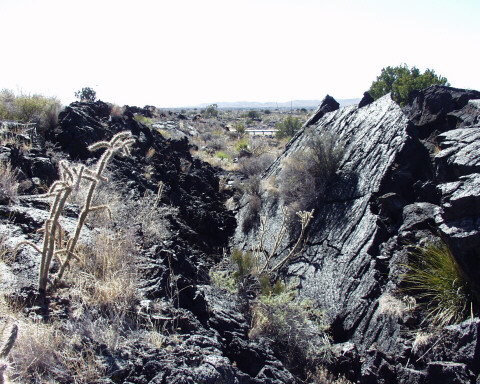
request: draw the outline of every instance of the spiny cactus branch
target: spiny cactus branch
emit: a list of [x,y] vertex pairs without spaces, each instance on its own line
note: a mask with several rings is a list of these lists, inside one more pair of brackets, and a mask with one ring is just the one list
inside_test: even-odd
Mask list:
[[275,272],[277,270],[281,267],[288,261],[296,257],[303,252],[304,248],[304,236],[307,228],[312,218],[313,218],[314,210],[313,208],[311,211],[300,211],[296,213],[299,217],[301,222],[301,232],[298,238],[296,243],[292,249],[285,258],[280,261],[276,266],[272,268],[271,273]]
[[0,358],[6,358],[11,350],[16,340],[18,332],[18,325],[14,322],[11,326],[9,333],[9,337],[2,344],[0,348]]
[[115,135],[109,142],[104,141],[92,145],[88,148],[93,151],[102,148],[107,148],[100,158],[95,173],[88,171],[86,173],[88,177],[83,177],[90,182],[89,188],[84,205],[78,219],[74,235],[67,247],[67,255],[64,262],[61,266],[56,281],[61,280],[66,269],[69,265],[71,259],[74,255],[74,251],[84,224],[89,213],[102,209],[106,209],[111,217],[112,216],[109,207],[105,206],[92,206],[93,195],[100,180],[105,180],[102,174],[106,166],[113,156],[117,154],[128,154],[129,152],[128,148],[134,141],[131,137],[131,132],[122,132]]
[[[50,280],[48,276],[52,258],[56,257],[61,263],[60,269],[56,281],[60,280],[71,259],[78,258],[75,254],[76,247],[82,228],[89,213],[103,209],[108,211],[110,218],[112,214],[108,206],[92,206],[93,195],[99,182],[109,180],[102,175],[107,164],[114,155],[129,155],[129,147],[134,141],[129,131],[116,134],[109,142],[105,141],[99,142],[89,146],[90,151],[102,148],[107,148],[100,158],[94,172],[83,165],[75,166],[69,165],[67,161],[63,160],[59,162],[60,179],[53,183],[44,197],[53,197],[48,219],[45,221],[43,242],[41,248],[28,241],[20,243],[17,248],[23,244],[30,245],[41,254],[39,277],[39,291],[45,292],[47,284]],[[73,237],[68,240],[64,248],[57,249],[57,243],[60,248],[64,241],[62,227],[58,222],[67,200],[73,191],[78,189],[83,179],[90,183],[85,202],[78,219]],[[60,254],[66,254],[65,260],[61,262]]]

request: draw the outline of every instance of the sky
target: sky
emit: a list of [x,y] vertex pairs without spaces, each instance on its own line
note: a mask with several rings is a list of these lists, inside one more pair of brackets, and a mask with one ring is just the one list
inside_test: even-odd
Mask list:
[[58,97],[65,105],[75,100],[74,92],[84,87],[92,87],[101,100],[121,105],[179,107],[226,101],[283,102],[293,100],[322,99],[327,93],[337,99],[360,98],[384,67],[405,64],[424,70],[429,68],[448,79],[452,86],[480,90],[480,81],[478,59],[480,44],[480,0],[326,0],[167,0],[81,0],[0,0],[0,34],[2,38],[0,64],[0,89],[6,88],[18,93],[35,94]]

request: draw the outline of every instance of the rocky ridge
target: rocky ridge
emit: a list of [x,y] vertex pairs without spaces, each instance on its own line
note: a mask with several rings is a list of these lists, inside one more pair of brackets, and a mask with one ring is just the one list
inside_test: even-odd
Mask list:
[[[334,344],[350,353],[348,379],[365,383],[392,382],[433,383],[445,374],[452,382],[465,383],[474,382],[479,373],[477,326],[477,318],[436,333],[421,353],[415,342],[415,333],[421,320],[419,313],[408,309],[408,296],[402,299],[401,278],[408,255],[405,244],[417,244],[423,239],[441,236],[448,244],[472,281],[478,281],[478,203],[478,106],[479,92],[434,86],[413,94],[409,105],[403,110],[387,96],[362,107],[351,106],[332,112],[328,109],[312,124],[307,123],[288,145],[285,151],[261,176],[265,185],[278,179],[286,163],[298,152],[305,151],[309,137],[327,132],[334,134],[345,146],[345,152],[336,175],[329,180],[324,192],[315,203],[315,217],[310,227],[304,253],[297,259],[291,261],[283,276],[286,280],[299,282],[300,295],[312,299],[324,312],[329,321]],[[267,188],[262,191],[262,215],[269,217],[263,245],[269,250],[274,246],[274,237],[280,230],[283,217],[277,191]],[[254,230],[244,235],[239,224],[234,239],[235,244],[246,249],[258,240]],[[344,365],[333,362],[330,369],[345,373]],[[237,214],[240,225],[246,212],[247,206]],[[283,242],[285,250],[293,245],[294,237]],[[473,352],[468,358],[462,353],[466,349]],[[460,341],[454,345],[446,340],[455,340],[458,335]],[[331,105],[328,95],[324,103]]]
[[[11,248],[25,239],[40,243],[41,235],[36,232],[48,216],[49,207],[44,198],[26,193],[34,190],[31,186],[46,184],[57,178],[58,161],[65,158],[88,165],[94,163],[100,154],[90,152],[86,147],[100,140],[109,140],[115,133],[129,130],[135,140],[129,157],[114,159],[109,167],[109,183],[122,198],[122,206],[117,209],[113,224],[114,228],[126,228],[137,243],[138,254],[136,262],[141,275],[139,291],[144,299],[133,308],[135,328],[141,329],[151,323],[165,332],[162,348],[155,348],[134,338],[119,350],[111,350],[90,334],[86,334],[86,343],[103,351],[98,358],[108,361],[104,383],[214,383],[218,382],[257,383],[294,383],[295,379],[267,347],[248,338],[248,323],[228,297],[209,285],[209,269],[219,261],[236,224],[234,215],[223,206],[229,195],[219,191],[218,170],[192,157],[187,139],[167,140],[157,132],[137,122],[129,109],[121,116],[110,116],[108,105],[99,101],[94,103],[73,103],[60,113],[58,126],[46,133],[45,144],[40,139],[31,152],[25,153],[8,147],[2,148],[2,158],[19,166],[22,187],[18,201],[8,205],[0,205],[2,234],[7,237],[6,245]],[[2,268],[2,290],[10,302],[46,319],[58,317],[72,321],[73,311],[67,290],[61,289],[44,297],[36,291],[39,257],[31,248],[23,247],[14,262]],[[162,215],[156,217],[161,234],[144,232],[145,215],[139,217],[142,205],[157,194],[160,182],[163,186],[158,208]],[[62,222],[64,230],[73,232],[79,208],[73,204],[68,206]],[[96,230],[88,225],[82,233],[82,243],[89,243]],[[44,172],[35,172],[35,165],[42,161]],[[82,333],[83,325],[75,321],[78,333]],[[58,382],[71,382],[68,377]]]
[[[346,148],[337,172],[315,201],[315,217],[309,228],[305,252],[279,276],[298,285],[300,298],[309,298],[325,315],[332,340],[331,357],[326,363],[332,372],[343,374],[354,383],[476,383],[480,376],[480,346],[478,317],[430,333],[426,342],[417,341],[421,315],[401,293],[403,266],[409,255],[404,245],[442,235],[472,280],[478,281],[478,245],[480,240],[478,146],[479,139],[480,93],[444,87],[432,87],[414,94],[404,111],[387,96],[373,102],[367,98],[360,106],[340,108],[334,99],[327,96],[310,120],[262,176],[263,186],[279,176],[285,163],[296,152],[304,151],[312,134],[332,133]],[[243,234],[242,225],[248,206],[245,195],[236,216],[223,205],[232,192],[221,191],[216,169],[190,156],[188,140],[170,140],[134,120],[134,106],[120,116],[111,116],[107,103],[73,103],[60,114],[58,126],[34,140],[33,150],[26,152],[9,145],[0,149],[0,156],[18,168],[22,194],[15,203],[0,202],[1,232],[8,237],[7,246],[14,246],[24,239],[39,242],[42,235],[35,232],[43,225],[49,206],[36,193],[58,177],[57,166],[60,158],[91,165],[101,154],[88,152],[87,146],[97,141],[110,139],[117,132],[129,130],[135,139],[130,157],[114,159],[109,169],[111,182],[124,203],[112,225],[120,227],[127,222],[139,251],[137,263],[142,275],[139,288],[143,298],[134,308],[136,327],[154,323],[165,332],[163,346],[155,348],[136,339],[117,351],[98,341],[78,324],[78,332],[99,351],[99,358],[108,363],[103,383],[298,383],[303,381],[288,369],[271,348],[269,340],[249,338],[250,323],[236,297],[211,285],[208,270],[222,259],[223,249],[236,246],[247,250],[258,241],[258,226]],[[72,319],[71,303],[63,290],[42,298],[36,291],[38,255],[25,247],[13,262],[2,267],[2,289],[9,301],[24,307],[27,314]],[[265,246],[270,249],[282,223],[281,202],[273,187],[262,190],[262,214],[268,217]],[[160,182],[164,185],[158,208],[164,228],[161,234],[148,234],[135,214],[149,197],[156,196]],[[72,230],[80,209],[74,203],[66,208],[63,227]],[[295,238],[286,237],[281,250],[290,250]],[[82,238],[87,243],[95,228],[87,227]]]

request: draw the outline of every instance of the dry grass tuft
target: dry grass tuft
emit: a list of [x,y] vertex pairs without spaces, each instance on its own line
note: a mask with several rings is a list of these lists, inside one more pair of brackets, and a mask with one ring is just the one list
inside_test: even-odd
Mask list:
[[447,245],[443,242],[431,243],[421,246],[414,247],[409,263],[405,266],[407,270],[404,280],[407,285],[406,290],[412,293],[419,305],[425,309],[427,314],[425,320],[430,321],[433,325],[442,326],[463,321],[467,315],[471,305],[471,300],[469,296],[469,285],[461,269]]
[[379,300],[379,305],[376,313],[377,317],[381,315],[394,317],[398,318],[402,318],[404,314],[407,310],[405,303],[392,295],[388,293],[384,293]]
[[324,367],[320,367],[316,369],[314,374],[309,375],[309,379],[311,383],[316,384],[351,384],[353,383],[343,376],[335,376]]
[[0,164],[0,204],[9,204],[12,202],[16,201],[19,184],[17,180],[17,171],[13,170],[10,163],[2,161]]
[[74,266],[70,274],[74,287],[72,292],[76,292],[76,298],[85,305],[97,306],[108,313],[114,311],[120,313],[129,311],[139,299],[137,290],[138,276],[136,270],[136,259],[137,253],[134,240],[131,236],[125,236],[120,233],[110,234],[104,229],[96,236],[92,247],[83,247],[81,261]]

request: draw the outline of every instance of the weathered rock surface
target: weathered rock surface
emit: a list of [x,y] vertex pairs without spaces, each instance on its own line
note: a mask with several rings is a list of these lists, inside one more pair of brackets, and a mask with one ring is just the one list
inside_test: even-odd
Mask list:
[[[339,109],[335,100],[327,95],[317,111],[287,146],[285,152],[263,173],[262,184],[272,186],[262,191],[262,213],[268,216],[264,246],[271,249],[283,218],[281,212],[282,198],[273,184],[294,153],[306,150],[308,136],[329,132],[345,145],[345,151],[337,171],[314,202],[315,216],[309,228],[305,252],[280,273],[281,277],[299,284],[299,296],[309,299],[325,313],[333,343],[328,369],[344,375],[355,383],[430,383],[443,382],[474,383],[480,380],[479,319],[475,318],[431,333],[420,344],[415,333],[422,319],[420,311],[412,307],[412,301],[399,290],[408,254],[405,244],[436,237],[438,229],[473,282],[480,281],[480,181],[478,105],[479,92],[442,87],[431,87],[414,94],[410,105],[403,110],[387,96],[375,101]],[[58,126],[46,133],[46,143],[39,141],[28,154],[8,147],[0,148],[0,156],[20,167],[25,185],[22,193],[35,193],[42,183],[48,184],[57,177],[56,164],[62,156],[91,165],[101,153],[91,153],[86,147],[99,140],[107,140],[119,131],[130,130],[135,138],[131,156],[113,160],[109,168],[111,181],[123,197],[126,208],[119,220],[128,221],[141,250],[138,267],[142,275],[141,288],[146,300],[138,304],[138,320],[147,324],[153,322],[172,334],[159,349],[135,341],[120,352],[111,352],[103,343],[96,346],[111,361],[104,383],[295,383],[300,382],[271,351],[267,340],[249,338],[250,320],[241,312],[239,298],[209,285],[208,269],[221,259],[223,249],[232,238],[235,245],[248,249],[258,241],[258,225],[244,233],[242,224],[248,208],[245,195],[236,218],[223,204],[232,192],[220,192],[217,170],[191,156],[187,139],[166,140],[158,132],[138,123],[132,114],[147,112],[130,107],[122,116],[111,117],[108,104],[97,103],[73,103],[62,112]],[[39,196],[22,196],[15,204],[0,203],[0,229],[12,246],[25,239],[39,243],[41,235],[35,231],[42,226],[49,208]],[[2,267],[3,284],[9,298],[32,308],[42,304],[35,293],[38,258],[32,250],[23,249],[10,267]],[[161,239],[143,232],[141,222],[135,215],[143,196],[155,196],[160,182],[165,184],[160,201],[165,227]],[[80,209],[72,204],[65,212],[64,229],[71,231]],[[295,240],[293,229],[280,246],[280,251],[289,250]],[[160,303],[164,306],[157,313],[151,308]],[[83,235],[86,240],[93,229],[88,227]],[[67,301],[54,303],[61,308],[69,305]],[[426,140],[432,133],[440,133],[436,139]],[[54,315],[69,316],[67,309]]]
[[[466,362],[456,357],[463,350],[476,350],[477,340],[476,332],[468,332],[463,339],[464,346],[452,345],[450,353],[420,358],[410,338],[404,336],[419,326],[418,312],[409,310],[408,297],[403,298],[400,291],[402,266],[409,256],[404,244],[417,243],[423,238],[434,238],[439,228],[460,263],[474,281],[480,281],[478,260],[480,213],[478,165],[479,143],[477,120],[477,102],[480,92],[434,86],[415,93],[409,106],[404,111],[387,96],[363,107],[351,106],[324,115],[293,138],[282,155],[262,174],[265,185],[281,174],[283,165],[296,152],[305,150],[309,134],[334,133],[345,145],[345,153],[335,177],[331,178],[315,208],[315,216],[308,233],[309,238],[302,257],[290,262],[284,278],[300,282],[300,295],[313,299],[329,318],[331,334],[335,343],[353,342],[360,356],[357,368],[350,372],[349,378],[363,383],[400,382],[426,383],[435,382],[442,374],[454,382],[469,383],[475,381],[480,360]],[[272,249],[275,235],[279,232],[282,216],[279,210],[283,200],[267,188],[262,194],[262,213],[269,218],[264,241],[267,248]],[[234,242],[245,249],[257,240],[254,230],[246,234],[240,232],[245,208],[236,216],[239,222]],[[438,137],[439,153],[429,141],[423,141],[434,132],[441,133]],[[295,238],[284,241],[282,250],[290,249]],[[340,372],[340,358],[330,369]],[[428,343],[423,353],[438,341],[439,346],[443,341],[436,340]]]
[[[225,208],[224,202],[230,196],[220,192],[217,170],[207,164],[191,157],[187,140],[166,140],[158,132],[138,123],[130,110],[121,116],[110,117],[108,105],[99,101],[95,103],[73,103],[61,113],[58,127],[47,132],[45,146],[39,144],[29,153],[2,152],[2,156],[22,166],[26,175],[48,181],[57,178],[57,161],[64,157],[91,165],[102,153],[90,153],[88,146],[100,140],[109,140],[116,132],[130,130],[135,140],[130,157],[113,159],[109,166],[110,182],[123,197],[123,206],[115,225],[128,226],[140,243],[138,268],[142,276],[140,288],[146,299],[138,308],[139,321],[148,324],[156,324],[167,331],[162,347],[156,349],[134,340],[121,351],[111,351],[104,345],[95,346],[110,360],[105,383],[290,383],[295,383],[294,377],[266,346],[248,339],[248,324],[235,303],[235,298],[207,285],[209,268],[219,261],[236,224],[233,214]],[[51,302],[58,300],[54,295],[43,300],[36,291],[39,257],[35,250],[23,246],[14,263],[2,270],[4,294],[12,301],[45,315]],[[17,205],[0,205],[1,230],[8,238],[7,246],[12,247],[25,239],[40,244],[42,235],[35,231],[42,227],[50,206],[37,196],[21,196]],[[157,237],[142,232],[141,218],[136,211],[141,207],[143,196],[155,196],[160,181],[165,185],[158,205],[164,214],[160,219],[165,227]],[[68,206],[62,224],[67,233],[72,233],[79,213],[78,206]],[[55,316],[69,316],[67,299],[62,298],[55,306]],[[164,304],[161,317],[146,309],[159,302]],[[88,224],[82,232],[82,242],[88,241],[89,232]],[[46,163],[45,170],[30,165],[36,162]],[[54,152],[48,148],[58,147]]]
[[307,121],[304,126],[308,126],[313,125],[319,121],[326,113],[331,112],[338,110],[340,105],[334,98],[329,95],[327,95],[322,101],[318,108],[317,109]]
[[411,91],[409,104],[412,107],[407,109],[409,117],[419,130],[420,137],[427,138],[433,131],[443,132],[453,127],[448,124],[447,115],[453,112],[457,112],[461,110],[468,104],[469,100],[476,99],[480,99],[480,92],[472,90],[459,89],[443,86],[435,85],[427,88],[421,91]]
[[480,242],[480,160],[478,155],[480,150],[480,125],[451,130],[438,136],[441,151],[435,156],[436,176],[441,183],[437,188],[441,195],[441,205],[436,218],[438,227],[446,239],[460,264],[475,286],[476,291],[480,293],[478,284],[480,276],[480,254],[479,250]]

